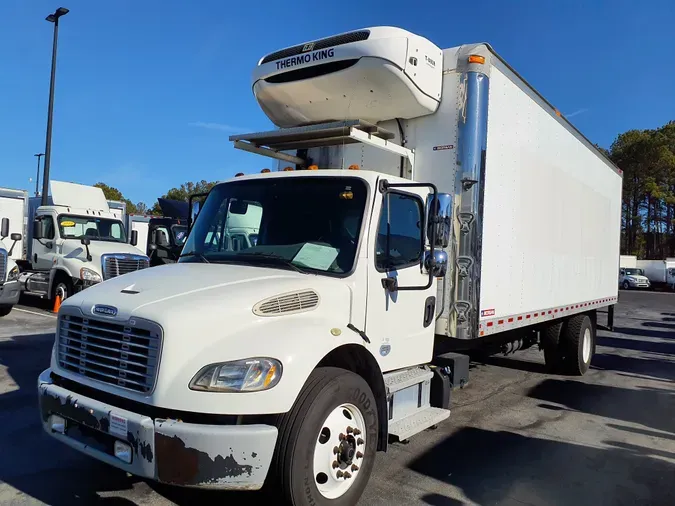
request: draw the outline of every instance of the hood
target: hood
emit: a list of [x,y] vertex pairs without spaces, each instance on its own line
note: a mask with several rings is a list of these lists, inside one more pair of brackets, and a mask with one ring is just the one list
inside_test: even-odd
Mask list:
[[626,276],[627,279],[638,282],[648,282],[649,280],[646,276],[640,275],[630,275]]
[[84,266],[87,264],[93,265],[100,269],[101,263],[101,256],[105,254],[130,254],[137,255],[142,254],[138,248],[127,243],[114,242],[110,241],[92,241],[89,245],[89,251],[92,258],[92,262],[86,261],[86,247],[81,244],[79,240],[68,239],[63,241],[58,252],[66,259],[72,260],[73,259],[81,260]]
[[182,263],[155,267],[138,271],[114,278],[89,288],[67,299],[63,305],[77,305],[84,314],[92,314],[93,307],[98,304],[112,306],[117,310],[117,319],[127,319],[132,316],[142,317],[162,324],[178,314],[189,311],[215,311],[220,314],[227,310],[241,310],[250,311],[254,305],[264,299],[296,290],[313,289],[319,293],[329,291],[341,292],[349,298],[349,288],[339,280],[321,276],[267,268],[221,264]]

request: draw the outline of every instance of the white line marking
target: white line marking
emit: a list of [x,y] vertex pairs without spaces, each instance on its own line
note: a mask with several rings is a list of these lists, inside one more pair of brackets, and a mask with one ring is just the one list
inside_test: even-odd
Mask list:
[[15,306],[14,310],[17,311],[40,316],[47,317],[55,319],[57,318],[57,316],[43,313],[40,313],[23,309],[17,308]]

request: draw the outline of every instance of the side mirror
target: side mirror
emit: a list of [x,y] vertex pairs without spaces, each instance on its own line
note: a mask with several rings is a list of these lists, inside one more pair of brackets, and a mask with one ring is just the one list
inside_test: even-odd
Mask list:
[[452,233],[452,224],[453,202],[452,195],[445,193],[438,193],[435,199],[431,195],[427,197],[426,207],[427,229],[426,231],[428,240],[432,237],[432,231],[435,232],[435,247],[444,248],[448,247]]
[[424,266],[427,271],[432,273],[433,277],[440,278],[446,276],[448,265],[448,256],[446,251],[440,250],[434,250],[433,255],[433,260],[430,251],[426,251],[424,257]]
[[37,219],[33,223],[33,239],[35,239],[39,240],[44,238],[44,228],[42,220]]
[[168,246],[168,240],[165,234],[162,230],[158,229],[156,229],[154,233],[154,242],[156,246],[161,246],[163,247]]
[[7,218],[2,218],[1,222],[0,231],[0,238],[4,238],[8,236],[9,234],[9,219]]
[[81,244],[86,246],[90,245],[91,242],[89,238],[85,237],[81,238]]
[[136,230],[132,230],[131,234],[130,243],[133,246],[137,246],[138,240],[138,231]]
[[12,233],[10,237],[11,240],[17,242],[15,241],[20,241],[22,238],[22,234],[18,233]]

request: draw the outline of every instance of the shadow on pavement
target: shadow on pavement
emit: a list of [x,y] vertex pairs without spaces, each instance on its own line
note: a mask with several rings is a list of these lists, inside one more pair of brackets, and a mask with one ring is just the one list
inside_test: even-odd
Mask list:
[[[54,333],[17,336],[0,342],[0,365],[8,369],[0,378],[0,426],[3,430],[0,436],[0,483],[6,483],[21,493],[39,501],[53,506],[83,505],[127,506],[137,503],[122,497],[101,497],[101,493],[115,492],[123,494],[138,494],[137,487],[149,494],[156,488],[159,493],[180,504],[202,504],[207,503],[240,504],[242,494],[224,493],[203,493],[189,489],[181,489],[150,483],[148,488],[140,478],[128,477],[126,473],[82,454],[50,438],[42,429],[37,403],[37,376],[49,365]],[[0,489],[0,503],[6,504],[15,500],[14,493],[6,498]],[[257,494],[247,494],[245,499],[256,501]]]
[[[646,321],[642,323],[643,326],[650,327],[658,328],[669,329],[673,335],[674,338],[675,336],[675,324],[669,323],[658,322],[650,321]],[[664,318],[663,320],[669,320],[665,318]]]
[[511,357],[499,356],[486,356],[488,357],[472,358],[472,360],[480,364],[506,368],[516,370],[545,374],[547,373],[546,367],[543,362],[532,362]]
[[456,499],[447,497],[440,494],[435,493],[431,493],[425,495],[421,498],[424,504],[427,504],[433,506],[461,506],[465,504],[464,502]]
[[609,353],[596,353],[593,358],[592,363],[592,368],[597,370],[616,371],[620,376],[648,380],[661,381],[669,383],[675,382],[675,361],[669,360],[664,355],[664,359],[652,358],[648,358],[644,356],[636,357],[629,357],[617,355]]
[[[602,337],[598,336],[597,341],[597,345],[621,349],[625,349],[648,352],[653,352],[667,354],[675,354],[675,342],[659,342],[642,340],[619,337]],[[671,339],[675,338],[675,334],[671,336],[649,336],[652,337],[659,337]],[[643,332],[635,335],[644,336],[654,331]],[[617,331],[624,333],[625,328]]]
[[[475,428],[464,428],[439,443],[408,465],[413,471],[459,488],[470,501],[480,504],[502,505],[529,504],[569,505],[576,504],[675,504],[675,485],[672,480],[663,480],[675,472],[675,465],[656,458],[651,458],[634,448],[619,447],[603,449],[556,441],[529,437],[506,431],[492,431]],[[422,497],[425,502],[432,505],[453,505],[462,503],[435,493]]]
[[572,380],[558,379],[547,379],[529,390],[528,396],[548,403],[561,404],[573,410],[622,421],[640,424],[653,429],[669,432],[675,432],[675,417],[665,415],[675,412],[675,395],[672,391],[641,388],[634,390],[613,386],[584,383]]

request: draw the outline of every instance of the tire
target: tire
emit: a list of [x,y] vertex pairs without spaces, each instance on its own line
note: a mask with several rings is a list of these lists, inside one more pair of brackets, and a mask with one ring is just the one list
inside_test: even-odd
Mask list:
[[628,281],[624,281],[622,287],[623,285],[623,289],[628,290],[630,289],[630,285]]
[[51,299],[50,297],[51,302],[55,302],[57,295],[61,295],[61,302],[65,301],[69,297],[73,294],[73,286],[69,279],[67,279],[65,275],[60,275],[54,280],[54,284],[52,288]]
[[563,327],[562,340],[562,345],[564,352],[564,366],[565,372],[571,375],[580,376],[584,375],[589,369],[595,349],[595,328],[591,319],[587,314],[573,316],[568,319]]
[[378,421],[376,401],[371,389],[363,378],[349,371],[331,367],[317,368],[311,373],[291,410],[280,418],[278,425],[279,433],[270,471],[271,486],[280,490],[287,504],[298,506],[346,506],[356,504],[366,486],[373,467],[378,437]]
[[6,306],[2,305],[4,306],[0,306],[0,317],[3,317],[9,315],[13,307],[14,306]]
[[544,354],[546,367],[549,373],[560,373],[563,369],[563,351],[560,345],[560,337],[563,325],[563,322],[556,322],[548,326],[540,331],[540,341]]

